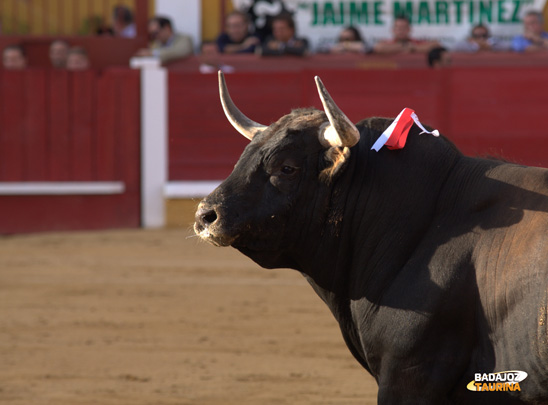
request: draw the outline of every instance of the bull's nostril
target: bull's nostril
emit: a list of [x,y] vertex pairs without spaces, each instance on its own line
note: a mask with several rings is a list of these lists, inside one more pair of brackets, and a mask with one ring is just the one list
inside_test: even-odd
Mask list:
[[216,221],[217,219],[217,215],[215,211],[213,210],[209,210],[208,212],[202,213],[201,218],[204,224],[209,225]]

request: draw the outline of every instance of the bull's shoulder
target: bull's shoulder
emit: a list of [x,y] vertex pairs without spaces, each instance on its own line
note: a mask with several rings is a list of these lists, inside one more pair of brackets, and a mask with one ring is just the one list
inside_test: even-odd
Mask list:
[[534,167],[524,166],[507,162],[503,162],[502,164],[495,166],[487,172],[485,177],[490,180],[499,182],[502,184],[514,187],[518,189],[536,193],[544,195],[548,195],[548,169],[539,167]]

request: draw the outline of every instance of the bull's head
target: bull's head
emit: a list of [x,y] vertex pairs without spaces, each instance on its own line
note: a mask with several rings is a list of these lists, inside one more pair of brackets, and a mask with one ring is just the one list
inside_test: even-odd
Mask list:
[[234,104],[229,95],[223,74],[219,71],[219,84],[221,101],[226,116],[235,129],[251,141],[244,151],[230,176],[213,192],[200,203],[195,218],[195,231],[202,239],[219,246],[231,245],[266,267],[292,266],[289,251],[303,235],[312,232],[318,217],[326,214],[312,211],[322,211],[327,204],[330,184],[341,172],[350,154],[350,148],[359,142],[360,134],[356,127],[335,104],[319,78],[315,78],[325,113],[314,109],[304,109],[296,110],[269,126],[260,125],[246,117]]

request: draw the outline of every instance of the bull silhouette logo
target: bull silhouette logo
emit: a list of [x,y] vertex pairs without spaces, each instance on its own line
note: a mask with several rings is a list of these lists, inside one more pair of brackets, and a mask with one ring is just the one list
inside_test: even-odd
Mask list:
[[262,41],[271,33],[271,22],[274,17],[282,13],[294,14],[298,6],[296,1],[280,0],[238,0],[233,2],[236,8],[248,13],[255,28],[255,33]]

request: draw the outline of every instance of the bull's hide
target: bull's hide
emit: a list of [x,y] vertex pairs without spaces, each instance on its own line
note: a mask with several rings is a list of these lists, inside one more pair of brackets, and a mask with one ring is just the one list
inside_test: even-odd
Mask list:
[[337,107],[318,78],[317,83],[325,112],[313,109],[295,110],[268,127],[246,118],[231,102],[221,75],[221,98],[227,117],[236,129],[251,140],[230,176],[198,206],[195,230],[204,240],[220,246],[233,246],[265,268],[289,267],[302,272],[333,313],[339,324],[345,341],[353,355],[377,380],[379,387],[378,402],[383,404],[506,403],[548,403],[548,170],[465,156],[446,138],[418,134],[422,131],[413,124],[404,149],[371,151],[371,147],[393,120],[373,117],[354,125]]

